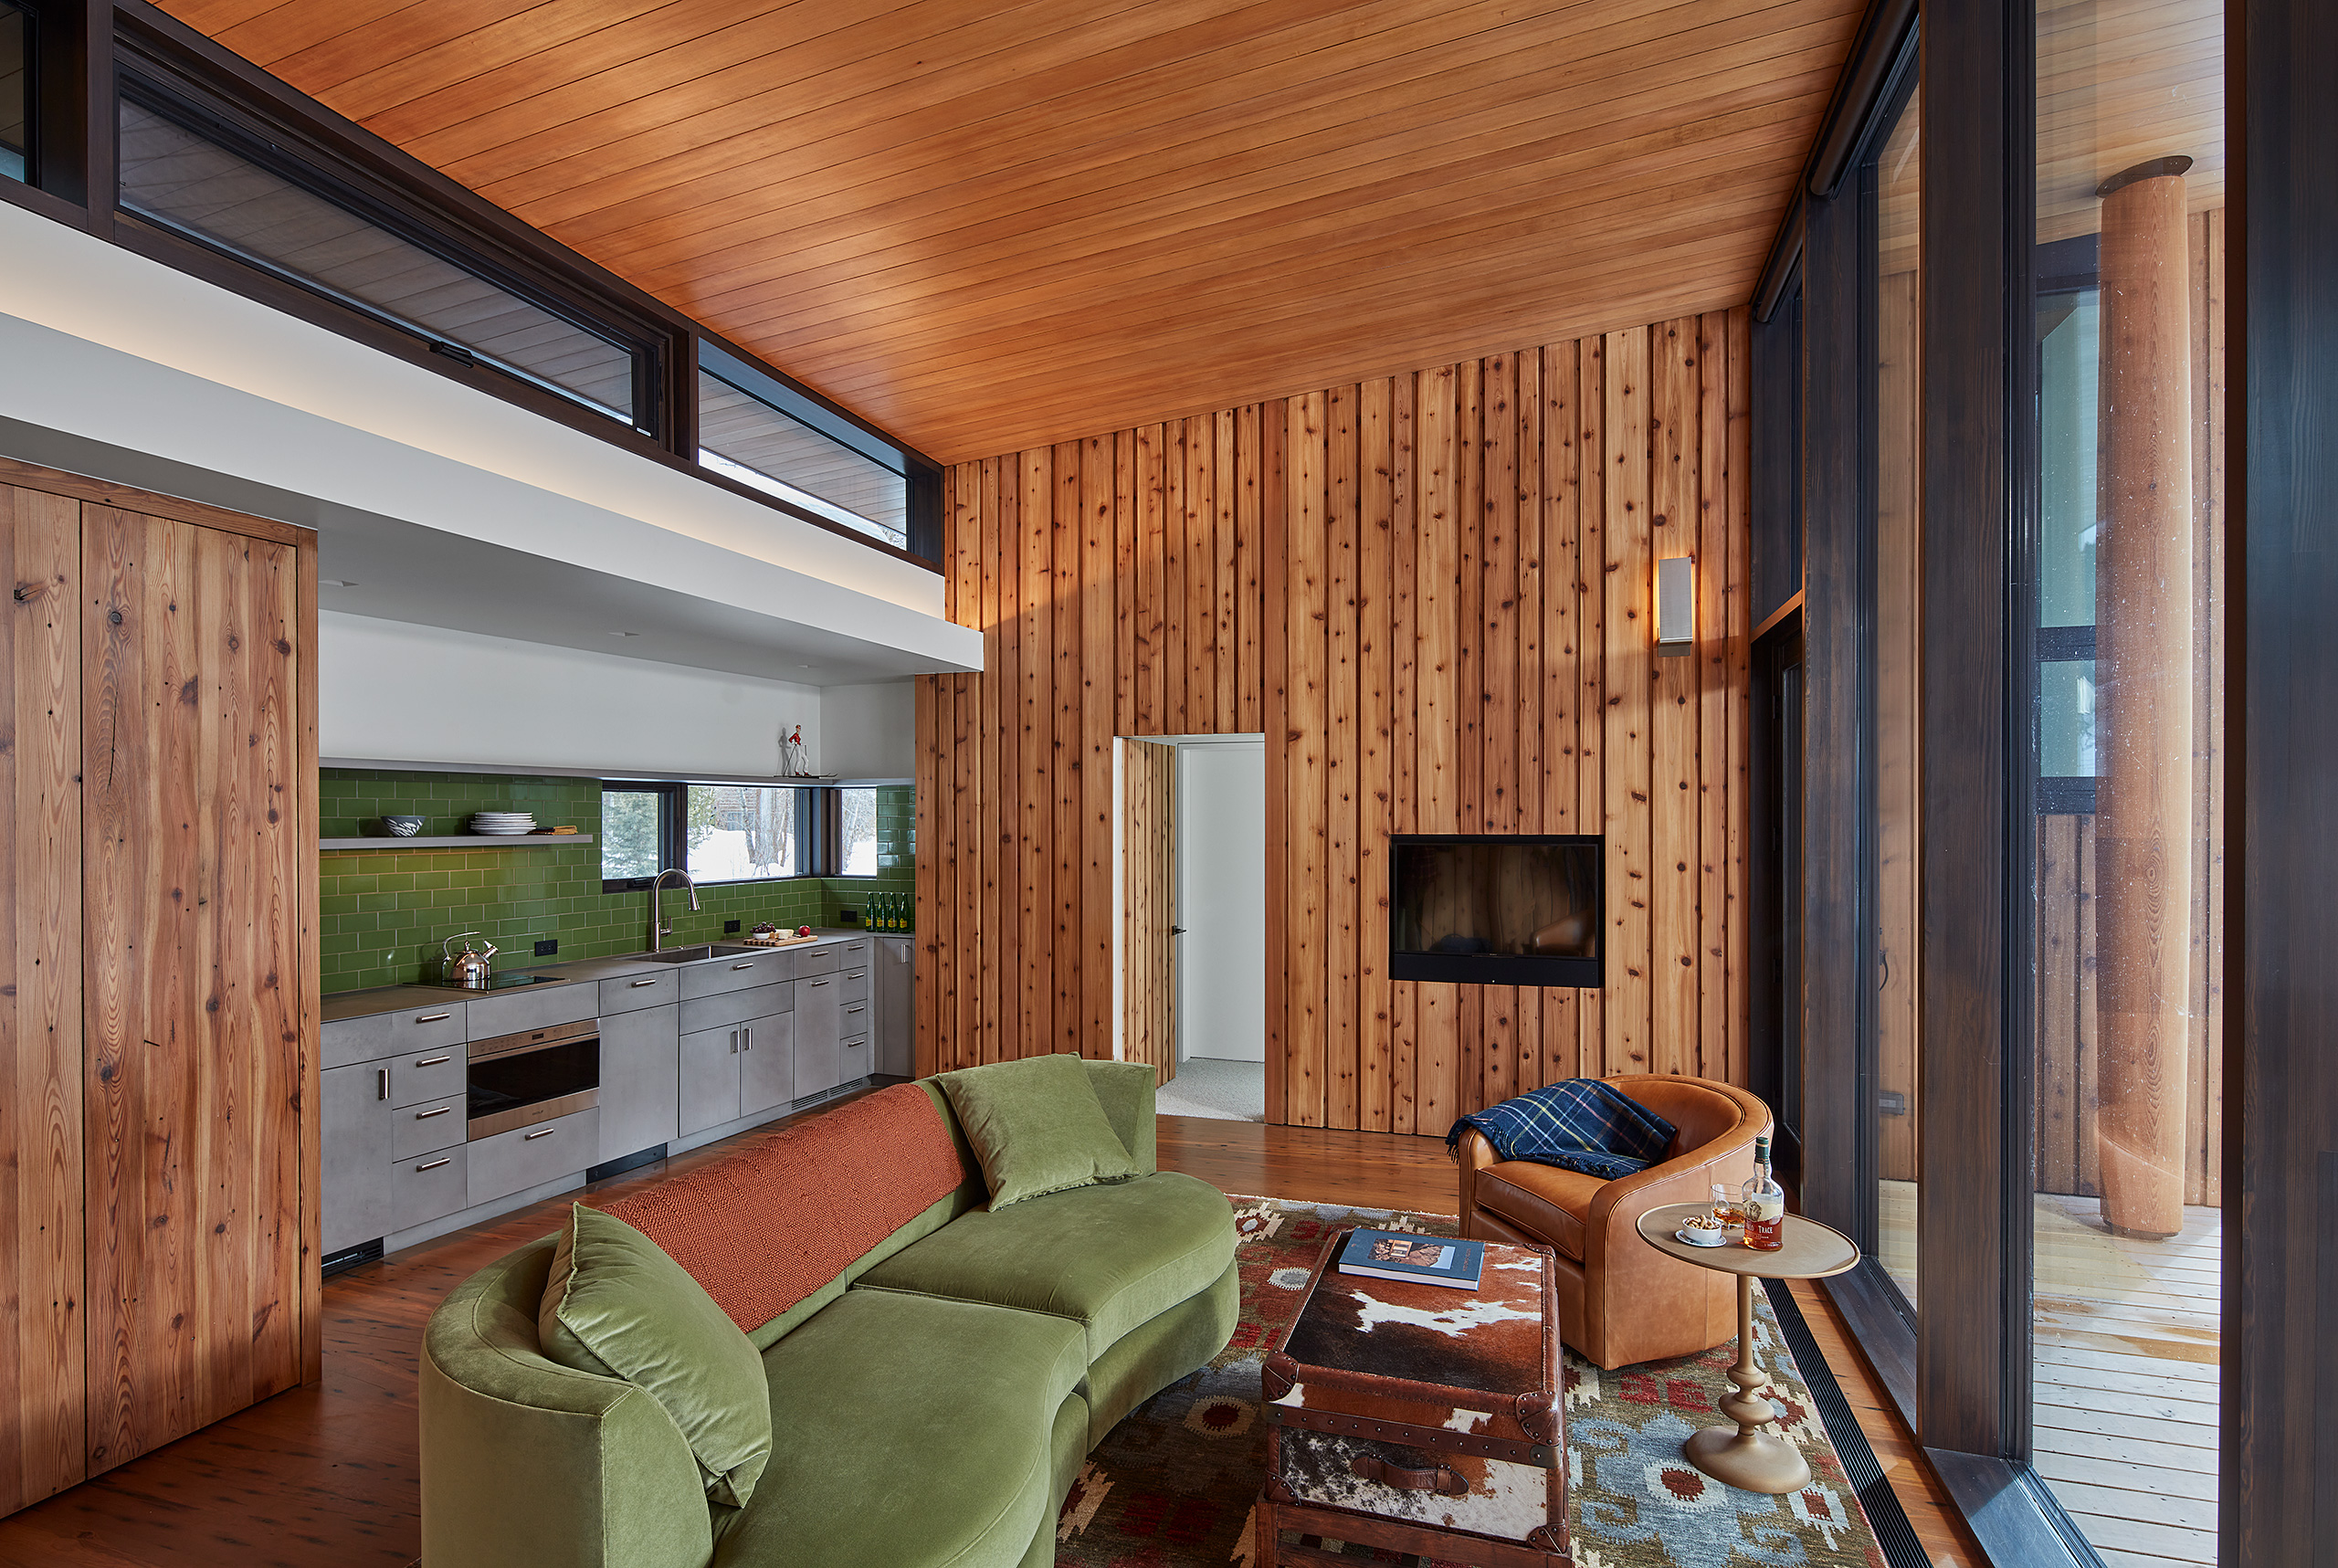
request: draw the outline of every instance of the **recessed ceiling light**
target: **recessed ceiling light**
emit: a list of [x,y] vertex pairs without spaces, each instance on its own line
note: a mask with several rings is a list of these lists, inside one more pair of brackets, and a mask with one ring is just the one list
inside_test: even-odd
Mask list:
[[630,638],[639,637],[639,633],[633,631],[609,631],[608,636],[620,638]]

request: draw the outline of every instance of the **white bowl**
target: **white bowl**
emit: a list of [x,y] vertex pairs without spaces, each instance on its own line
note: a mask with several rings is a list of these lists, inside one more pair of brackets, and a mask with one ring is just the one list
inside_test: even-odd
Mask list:
[[1693,1231],[1684,1227],[1675,1232],[1676,1239],[1688,1245],[1709,1247],[1713,1247],[1726,1245],[1728,1238],[1724,1231]]

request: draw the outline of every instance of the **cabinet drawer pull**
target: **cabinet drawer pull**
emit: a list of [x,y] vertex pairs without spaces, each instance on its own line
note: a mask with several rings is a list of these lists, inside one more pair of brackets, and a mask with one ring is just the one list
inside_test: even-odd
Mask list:
[[866,1010],[866,1004],[861,1004],[845,1007],[844,1012],[848,1015],[859,1013]]
[[425,1068],[446,1064],[452,1059],[450,1055],[442,1055],[417,1060],[414,1065],[417,1068]]
[[739,1037],[740,1031],[734,1029],[730,1033],[729,1039],[730,1054],[738,1054],[739,1048]]
[[750,969],[755,966],[755,961],[746,961],[735,963],[732,967],[734,972]]
[[632,981],[628,983],[628,988],[641,988],[654,985],[658,983],[658,976]]
[[816,979],[809,982],[809,984],[816,987],[828,984],[830,982],[827,979]]
[[523,1141],[532,1141],[544,1136],[548,1136],[560,1130],[553,1127],[548,1127],[523,1134]]
[[418,1016],[414,1021],[418,1024],[444,1021],[451,1017],[451,1012],[440,1012],[432,1014]]
[[389,1099],[390,1079],[390,1071],[387,1068],[378,1068],[378,1099],[384,1101]]
[[418,1173],[437,1169],[451,1163],[451,1157],[442,1157],[416,1166],[416,1170]]
[[449,1113],[453,1108],[450,1104],[416,1113],[416,1120],[425,1120]]
[[751,1026],[742,1031],[743,1037],[743,1049],[750,1052],[753,1048],[753,1031]]

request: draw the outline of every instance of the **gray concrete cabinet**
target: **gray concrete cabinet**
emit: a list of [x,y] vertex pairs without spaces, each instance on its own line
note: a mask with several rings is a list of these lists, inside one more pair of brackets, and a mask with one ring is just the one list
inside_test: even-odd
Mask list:
[[875,939],[874,985],[874,1072],[907,1079],[914,1075],[914,937],[881,937]]
[[531,1127],[517,1128],[467,1144],[467,1199],[473,1206],[585,1170],[595,1163],[599,1110],[587,1109]]
[[737,1119],[741,1114],[741,1067],[738,1026],[697,1030],[679,1036],[678,1133],[685,1137]]
[[392,1228],[394,1194],[383,1176],[393,1162],[394,1113],[390,1097],[391,1066],[384,1064],[330,1068],[320,1074],[321,1209],[321,1250],[326,1255],[386,1235]]
[[390,1231],[403,1231],[458,1212],[468,1206],[468,1146],[458,1145],[398,1162],[391,1174],[391,1189],[394,1209]]
[[600,1163],[673,1141],[679,1135],[678,1008],[670,1003],[603,1016],[600,1026],[599,1144],[594,1163]]
[[795,1094],[795,1016],[790,1011],[757,1017],[741,1026],[740,1115],[752,1115],[775,1107],[784,1109]]
[[842,1069],[840,976],[832,973],[796,982],[794,1098],[800,1099],[832,1089],[844,1080]]

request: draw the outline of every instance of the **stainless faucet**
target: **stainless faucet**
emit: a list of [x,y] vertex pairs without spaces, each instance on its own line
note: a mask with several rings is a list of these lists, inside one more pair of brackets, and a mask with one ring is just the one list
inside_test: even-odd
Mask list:
[[693,879],[685,872],[678,868],[668,868],[658,873],[652,885],[650,911],[652,945],[650,951],[653,954],[661,951],[662,937],[672,933],[674,927],[662,920],[662,891],[667,877],[679,877],[690,891],[691,911],[699,912],[700,906]]

